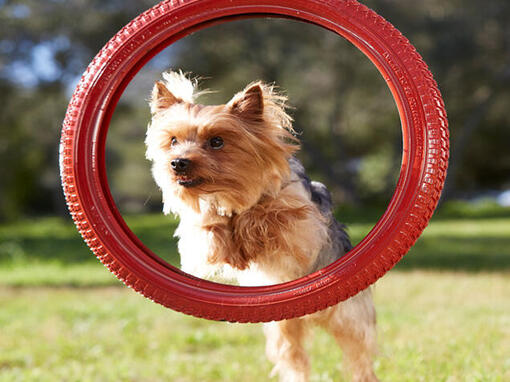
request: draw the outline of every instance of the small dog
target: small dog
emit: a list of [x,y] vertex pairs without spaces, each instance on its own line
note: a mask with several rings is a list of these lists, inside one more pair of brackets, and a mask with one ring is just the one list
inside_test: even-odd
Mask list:
[[[169,72],[163,74],[164,81],[155,83],[150,102],[152,117],[146,136],[147,158],[153,162],[152,173],[163,194],[164,214],[173,213],[181,218],[176,233],[183,271],[199,277],[209,278],[221,275],[236,278],[240,285],[251,286],[281,283],[301,277],[320,269],[334,261],[352,248],[342,225],[335,220],[331,211],[332,203],[329,192],[323,184],[310,181],[299,161],[293,157],[299,146],[293,130],[290,116],[286,113],[286,97],[276,92],[274,87],[260,82],[251,83],[224,105],[206,106],[194,102],[198,95],[196,83],[181,73]],[[312,324],[322,327],[331,333],[343,350],[355,381],[377,381],[372,365],[376,342],[375,313],[370,290],[368,289],[337,305],[305,317],[264,324],[267,357],[275,364],[272,374],[278,374],[281,381],[308,381],[309,365],[304,343],[307,327]]]

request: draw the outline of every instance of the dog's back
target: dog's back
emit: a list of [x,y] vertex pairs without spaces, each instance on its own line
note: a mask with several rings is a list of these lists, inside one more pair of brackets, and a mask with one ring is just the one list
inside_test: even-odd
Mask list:
[[289,161],[290,166],[293,176],[300,180],[303,186],[309,194],[311,199],[318,208],[323,216],[328,220],[329,226],[329,238],[332,244],[323,247],[311,272],[316,271],[328,265],[341,257],[353,248],[348,235],[345,229],[345,225],[337,221],[333,213],[333,205],[331,195],[329,191],[325,185],[317,181],[313,181],[306,175],[304,167],[297,158],[293,157]]

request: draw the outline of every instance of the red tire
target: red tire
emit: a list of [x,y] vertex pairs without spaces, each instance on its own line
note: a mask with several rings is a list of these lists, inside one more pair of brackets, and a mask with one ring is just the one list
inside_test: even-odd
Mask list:
[[[373,283],[395,265],[411,247],[426,226],[436,206],[445,179],[449,145],[446,113],[440,93],[425,63],[407,39],[388,22],[371,10],[353,0],[169,0],[161,3],[139,16],[125,27],[105,46],[88,67],[71,100],[63,126],[61,142],[61,176],[67,203],[79,231],[96,256],[125,284],[147,297],[167,307],[192,315],[209,319],[248,322],[277,320],[309,314],[347,299]],[[364,53],[377,67],[390,88],[400,113],[403,135],[403,160],[398,184],[387,210],[369,234],[351,251],[341,259],[316,273],[288,283],[261,287],[237,287],[214,283],[192,277],[166,263],[144,246],[127,226],[115,205],[108,186],[105,165],[105,142],[110,119],[122,92],[141,67],[165,47],[192,32],[214,24],[232,20],[260,16],[289,18],[316,24],[343,36]]]

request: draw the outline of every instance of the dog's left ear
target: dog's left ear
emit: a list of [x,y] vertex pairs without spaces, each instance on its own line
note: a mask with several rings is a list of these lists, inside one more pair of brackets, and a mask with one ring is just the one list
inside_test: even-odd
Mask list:
[[264,96],[261,84],[257,83],[256,84],[250,85],[240,93],[235,96],[229,103],[231,108],[231,112],[246,120],[254,122],[260,122],[263,120],[264,102]]
[[151,98],[149,103],[151,111],[153,115],[166,109],[178,102],[182,102],[182,100],[173,95],[163,82],[159,81],[154,85],[151,96]]

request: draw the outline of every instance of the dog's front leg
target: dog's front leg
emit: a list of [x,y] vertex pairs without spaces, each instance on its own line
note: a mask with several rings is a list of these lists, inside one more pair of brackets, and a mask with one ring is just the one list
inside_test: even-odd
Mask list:
[[304,382],[308,381],[309,371],[309,361],[303,345],[306,329],[304,320],[299,319],[294,319],[268,323],[264,324],[264,331],[266,338],[266,352],[268,359],[275,364],[272,372],[272,376],[278,375],[281,382]]

